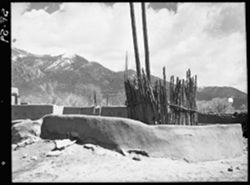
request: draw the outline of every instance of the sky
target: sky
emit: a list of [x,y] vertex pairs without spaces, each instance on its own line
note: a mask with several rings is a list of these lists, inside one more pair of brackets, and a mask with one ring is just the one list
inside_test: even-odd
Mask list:
[[[186,70],[190,68],[192,75],[197,74],[198,87],[209,86],[230,86],[247,93],[246,41],[245,20],[245,3],[146,3],[149,48],[150,54],[150,64],[151,74],[162,78],[162,67],[166,66],[166,77],[169,81],[171,74],[185,79]],[[78,54],[91,61],[95,61],[114,71],[120,71],[125,69],[125,54],[128,53],[128,67],[136,70],[135,63],[129,5],[128,3],[11,3],[11,23],[12,47],[16,47],[37,54],[46,54],[57,55],[65,53],[73,53]],[[142,26],[141,11],[140,3],[134,3],[135,11],[137,33],[141,65],[144,69],[144,50]]]

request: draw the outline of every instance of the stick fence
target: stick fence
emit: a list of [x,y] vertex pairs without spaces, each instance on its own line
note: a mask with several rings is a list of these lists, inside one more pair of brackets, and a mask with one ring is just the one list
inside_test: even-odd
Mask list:
[[[161,80],[156,81],[154,85],[152,85],[145,74],[143,70],[139,78],[130,79],[126,79],[124,83],[125,87],[126,94],[127,100],[128,116],[133,119],[139,120],[145,123],[150,124],[167,124],[190,125],[197,125],[198,121],[197,120],[196,92],[197,90],[197,76],[191,77],[191,73],[190,68],[186,73],[186,79],[182,79],[176,78],[176,83],[174,76],[170,76],[170,82],[169,89],[167,89],[165,66],[163,69],[163,81]],[[167,96],[169,91],[169,97]]]

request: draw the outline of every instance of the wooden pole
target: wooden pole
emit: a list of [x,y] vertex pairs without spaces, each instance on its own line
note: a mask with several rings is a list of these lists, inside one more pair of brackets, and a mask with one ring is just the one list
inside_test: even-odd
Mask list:
[[126,50],[125,61],[125,66],[124,77],[124,81],[127,80],[128,76],[128,53]]
[[163,77],[164,83],[163,81],[164,93],[164,124],[167,124],[168,122],[168,98],[167,94],[166,79],[166,70],[164,65],[163,70]]
[[150,69],[149,54],[148,38],[147,31],[147,27],[146,14],[145,3],[143,2],[141,3],[142,15],[142,20],[143,30],[144,42],[145,58],[145,64],[147,77],[149,81],[151,81],[150,78]]
[[94,97],[94,106],[97,106],[97,100],[96,96],[96,92],[95,90],[93,94],[95,95],[93,95]]
[[[195,75],[194,90],[194,109],[197,110],[197,106],[196,102],[197,98],[197,75]],[[198,116],[196,111],[194,114],[194,121],[195,125],[198,125]]]
[[109,102],[109,98],[107,94],[106,101],[106,106],[108,106]]
[[[174,78],[173,74],[170,78],[170,92],[169,90],[170,96],[170,105],[174,104]],[[170,124],[174,124],[175,119],[174,116],[175,118],[174,114],[174,110],[173,107],[170,107],[170,113],[169,122]]]
[[136,27],[136,23],[134,13],[134,7],[132,2],[129,2],[130,8],[131,25],[132,29],[133,40],[134,48],[135,57],[136,65],[137,75],[138,79],[140,79],[141,73],[140,61],[139,57],[139,53],[137,41]]

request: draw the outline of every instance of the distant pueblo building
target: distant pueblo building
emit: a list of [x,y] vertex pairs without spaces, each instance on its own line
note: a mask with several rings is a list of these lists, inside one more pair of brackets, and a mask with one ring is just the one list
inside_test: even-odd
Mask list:
[[14,87],[11,87],[11,105],[20,105],[20,97],[18,88]]

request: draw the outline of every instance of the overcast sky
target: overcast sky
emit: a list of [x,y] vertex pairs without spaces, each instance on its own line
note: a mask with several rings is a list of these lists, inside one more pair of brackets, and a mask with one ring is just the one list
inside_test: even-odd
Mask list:
[[[162,78],[162,67],[166,65],[167,80],[173,75],[184,78],[186,70],[190,67],[192,74],[198,75],[198,86],[231,86],[243,91],[247,92],[246,59],[245,7],[245,3],[158,3],[147,4],[147,19],[150,55],[151,74]],[[96,61],[100,63],[104,66],[114,71],[124,70],[125,56],[126,51],[128,51],[128,67],[135,70],[135,65],[129,7],[128,3],[22,3],[11,3],[12,15],[12,37],[15,41],[12,46],[38,54],[48,54],[55,55],[65,53],[75,53],[80,55],[91,61]],[[144,67],[144,52],[140,3],[134,3],[135,9],[138,41],[142,67]]]

